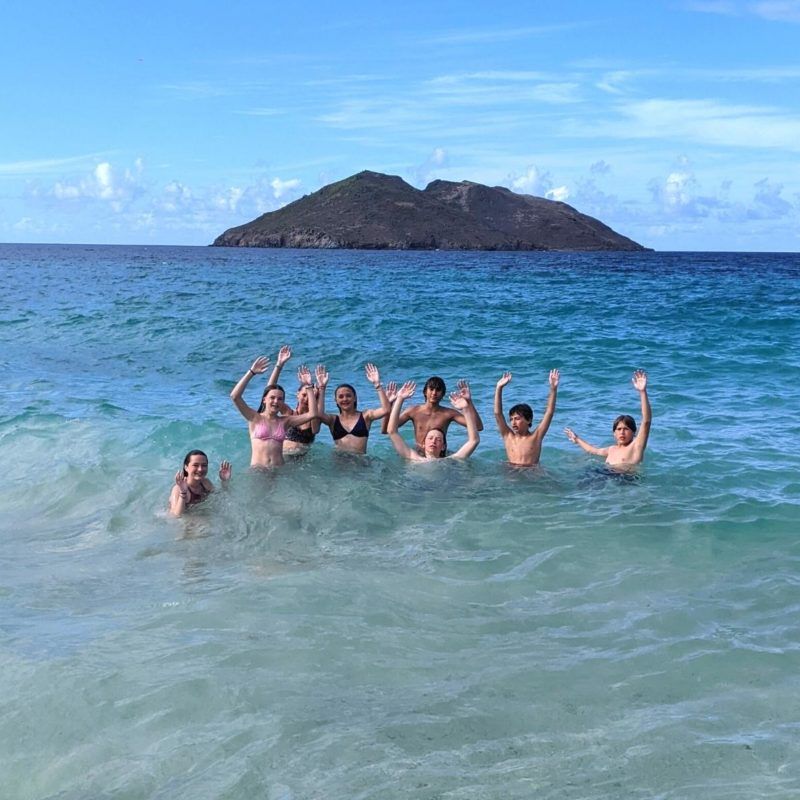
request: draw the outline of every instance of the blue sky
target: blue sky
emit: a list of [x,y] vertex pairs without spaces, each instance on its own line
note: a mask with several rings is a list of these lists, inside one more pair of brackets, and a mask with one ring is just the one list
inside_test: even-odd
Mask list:
[[222,231],[363,169],[399,175],[420,189],[435,178],[475,181],[565,201],[646,245],[661,250],[800,250],[800,0],[708,0],[573,2],[408,2],[384,5],[373,2],[204,2],[53,1],[5,4],[0,55],[0,242],[207,244]]

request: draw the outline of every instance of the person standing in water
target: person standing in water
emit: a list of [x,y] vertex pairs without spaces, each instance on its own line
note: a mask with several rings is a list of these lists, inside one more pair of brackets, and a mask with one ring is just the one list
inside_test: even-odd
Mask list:
[[269,364],[269,358],[260,355],[237,383],[229,395],[242,416],[247,420],[251,443],[251,467],[263,468],[284,465],[283,444],[286,437],[286,427],[298,427],[318,417],[316,395],[310,382],[310,373],[308,373],[308,384],[304,386],[308,391],[309,411],[302,414],[281,414],[286,409],[284,389],[279,385],[268,384],[264,391],[259,408],[255,410],[249,407],[243,399],[243,393],[253,376],[265,372]]
[[[426,382],[423,388],[424,403],[415,405],[402,412],[399,417],[398,428],[402,426],[411,419],[414,430],[415,443],[420,454],[425,453],[425,441],[428,431],[434,429],[441,431],[443,436],[443,450],[442,455],[446,455],[447,441],[447,432],[449,425],[453,422],[466,427],[467,422],[464,414],[458,409],[444,407],[440,404],[446,393],[446,386],[444,380],[438,376],[432,376]],[[476,416],[476,425],[479,432],[483,430],[483,423],[479,414],[473,406]],[[384,432],[388,432],[388,422],[384,422]],[[461,384],[459,383],[458,388],[460,393]]]
[[398,454],[402,457],[415,462],[443,459],[443,458],[464,459],[468,458],[478,446],[480,439],[477,425],[478,415],[473,403],[468,383],[463,380],[458,383],[459,391],[450,395],[451,403],[463,414],[467,429],[467,441],[454,453],[449,456],[444,455],[446,451],[444,431],[437,428],[429,428],[423,440],[423,455],[414,449],[408,447],[398,431],[402,402],[413,395],[417,385],[412,381],[408,381],[399,389],[390,414],[387,429],[393,445]]
[[[322,424],[318,417],[296,427],[290,426],[286,427],[286,436],[283,443],[283,455],[301,455],[307,452],[319,431]],[[311,374],[308,366],[302,365],[298,368],[297,374],[299,385],[296,396],[297,403],[292,413],[298,416],[306,413],[310,410],[309,397],[309,392],[315,392],[319,403],[319,392],[324,392],[328,380],[328,376],[323,365],[318,365],[316,369],[317,384],[313,389],[308,388],[311,383]],[[275,364],[268,380],[268,385],[278,385],[282,368],[292,356],[291,346],[285,345],[280,348]]]
[[607,466],[616,470],[626,471],[642,462],[650,433],[651,423],[651,407],[647,392],[647,373],[642,370],[635,370],[632,379],[633,386],[640,394],[642,420],[637,433],[637,426],[634,418],[629,415],[620,415],[613,421],[612,428],[615,444],[604,448],[599,448],[590,444],[577,435],[570,427],[564,429],[567,438],[586,452],[593,455],[605,457]]
[[533,418],[533,410],[527,403],[514,405],[509,412],[509,425],[505,421],[502,404],[502,390],[512,379],[512,372],[505,372],[496,384],[494,399],[494,414],[496,423],[504,444],[509,462],[513,465],[522,466],[533,466],[539,463],[543,439],[549,428],[555,412],[557,391],[561,374],[554,368],[549,375],[549,384],[550,388],[546,408],[539,423],[533,431],[530,430]]
[[[172,489],[169,500],[169,510],[172,515],[177,517],[183,514],[186,509],[203,501],[214,489],[213,483],[207,478],[209,461],[207,456],[202,450],[191,450],[184,459],[182,468],[175,474],[175,484]],[[219,474],[220,480],[226,482],[230,479],[232,470],[230,462],[223,460],[220,465]]]
[[[334,391],[334,397],[339,413],[335,415],[320,411],[319,415],[322,422],[328,426],[331,432],[335,447],[339,450],[360,454],[366,453],[370,426],[372,422],[383,417],[390,412],[390,404],[382,384],[378,368],[369,362],[365,367],[366,378],[374,386],[381,404],[380,408],[369,409],[362,412],[358,410],[356,389],[349,384],[340,384]],[[320,405],[324,410],[324,392],[320,392]]]

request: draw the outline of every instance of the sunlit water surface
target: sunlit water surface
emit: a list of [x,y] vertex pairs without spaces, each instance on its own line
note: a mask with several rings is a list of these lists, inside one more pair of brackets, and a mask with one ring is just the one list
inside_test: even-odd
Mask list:
[[[1,245],[0,436],[5,472],[0,490],[0,772],[3,798],[341,799],[792,798],[800,797],[800,257],[791,255],[384,253]],[[283,342],[295,349],[283,383],[294,390],[294,366],[327,363],[333,383],[353,382],[363,408],[376,404],[362,365],[374,360],[386,380],[468,377],[486,426],[478,453],[466,464],[404,465],[374,425],[367,458],[337,458],[324,431],[309,456],[270,474],[250,473],[248,435],[227,393],[257,354],[274,356]],[[567,424],[595,443],[608,443],[613,416],[640,413],[629,375],[640,366],[649,372],[654,421],[646,463],[639,481],[609,480],[561,432]],[[528,401],[539,419],[553,366],[562,373],[557,412],[537,472],[507,468],[492,416],[492,389],[502,370],[514,371],[505,406]],[[231,486],[179,521],[163,513],[173,477],[186,451],[198,447],[235,465]]]

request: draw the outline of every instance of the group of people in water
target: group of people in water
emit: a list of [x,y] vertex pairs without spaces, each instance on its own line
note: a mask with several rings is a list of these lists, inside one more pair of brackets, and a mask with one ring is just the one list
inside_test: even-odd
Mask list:
[[[359,411],[356,389],[345,382],[333,390],[337,414],[325,412],[325,398],[329,377],[326,367],[318,365],[313,374],[304,364],[297,371],[299,385],[294,409],[286,405],[285,392],[278,382],[283,368],[292,356],[291,347],[284,345],[280,349],[257,409],[251,408],[242,397],[253,377],[266,373],[270,362],[266,356],[258,356],[231,391],[230,398],[247,423],[251,445],[251,467],[264,469],[284,465],[286,456],[302,455],[311,447],[323,424],[329,428],[336,450],[364,455],[372,423],[382,419],[382,432],[388,434],[397,454],[410,461],[468,458],[478,446],[483,423],[474,404],[468,382],[462,379],[449,397],[452,407],[441,406],[447,390],[441,377],[429,377],[423,388],[424,402],[404,409],[402,404],[413,396],[417,385],[412,381],[383,385],[377,365],[366,364],[365,375],[376,391],[379,406]],[[549,392],[546,407],[538,424],[533,428],[533,410],[526,402],[511,407],[507,422],[503,410],[503,389],[512,381],[512,374],[506,371],[497,382],[494,394],[494,417],[511,465],[529,468],[539,463],[543,439],[548,431],[555,412],[560,373],[556,368],[549,372]],[[568,439],[589,454],[604,457],[608,468],[627,472],[643,461],[651,424],[651,408],[647,392],[647,374],[639,369],[633,373],[632,384],[640,396],[642,418],[639,428],[631,415],[619,415],[611,425],[615,444],[599,448],[582,439],[570,428],[563,429]],[[176,476],[169,503],[170,511],[175,517],[206,498],[215,488],[208,477],[208,458],[201,450],[190,450]],[[447,450],[447,430],[453,422],[466,428],[467,441],[452,454]],[[410,420],[414,430],[414,447],[408,445],[398,430]],[[222,461],[219,471],[220,481],[227,482],[231,476],[231,463]]]

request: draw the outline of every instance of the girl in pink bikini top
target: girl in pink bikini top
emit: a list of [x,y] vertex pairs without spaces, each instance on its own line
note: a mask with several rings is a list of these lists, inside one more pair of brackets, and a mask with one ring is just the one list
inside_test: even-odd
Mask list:
[[243,399],[243,393],[253,376],[265,372],[270,360],[260,355],[231,391],[231,398],[238,410],[247,421],[249,426],[251,446],[251,467],[265,467],[280,466],[284,464],[283,447],[287,427],[296,427],[318,417],[315,392],[309,390],[309,412],[302,414],[282,414],[286,409],[284,388],[276,384],[268,385],[264,391],[259,409],[255,410],[248,406]]

